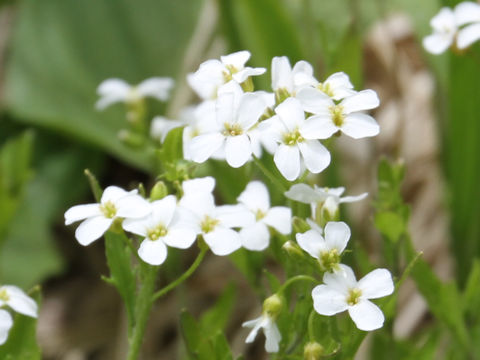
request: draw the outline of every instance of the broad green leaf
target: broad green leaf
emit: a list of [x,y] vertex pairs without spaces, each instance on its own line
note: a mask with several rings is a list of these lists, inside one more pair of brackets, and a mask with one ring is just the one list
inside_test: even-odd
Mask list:
[[[100,82],[107,78],[118,77],[135,84],[151,76],[180,77],[185,53],[196,24],[199,11],[204,1],[200,0],[171,1],[167,0],[139,0],[134,2],[127,0],[110,1],[106,0],[48,0],[42,1],[24,0],[19,7],[11,44],[11,52],[7,66],[5,91],[7,109],[22,121],[52,129],[84,142],[99,147],[139,168],[148,169],[152,166],[147,152],[134,150],[122,144],[117,138],[118,131],[125,127],[125,108],[121,105],[115,105],[102,112],[95,111],[94,106],[97,99],[96,88]],[[149,104],[156,104],[152,99]]]
[[110,277],[106,280],[116,287],[122,298],[126,308],[129,321],[129,324],[134,324],[135,314],[136,290],[135,272],[131,260],[132,255],[130,249],[127,245],[127,237],[123,234],[111,231],[107,231],[105,234],[105,248],[107,261],[110,272]]
[[479,306],[480,302],[480,261],[477,259],[474,260],[473,266],[468,277],[463,295],[463,302],[465,310],[466,318],[469,323],[477,323],[480,318],[480,310]]
[[[37,319],[17,313],[13,314],[14,320],[13,326],[9,333],[7,342],[0,347],[0,358],[4,360],[41,360],[41,351],[36,339],[36,333]],[[40,288],[37,287],[29,294],[37,303],[40,307],[41,299]]]
[[222,294],[216,301],[215,305],[202,315],[200,322],[202,333],[207,334],[212,334],[218,331],[222,331],[225,327],[229,320],[231,315],[231,312],[235,303],[237,296],[236,288],[234,284],[229,284],[225,290]]
[[217,332],[216,336],[212,338],[212,341],[215,354],[215,359],[218,360],[233,360],[233,357],[227,340],[223,332]]

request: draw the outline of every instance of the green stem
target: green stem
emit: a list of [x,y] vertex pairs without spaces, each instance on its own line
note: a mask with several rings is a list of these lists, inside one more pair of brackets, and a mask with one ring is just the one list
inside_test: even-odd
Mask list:
[[281,293],[285,291],[290,285],[298,281],[309,281],[313,282],[318,283],[318,280],[311,276],[305,275],[297,275],[299,276],[295,276],[289,279],[281,286],[277,292],[277,293]]
[[316,313],[315,310],[312,310],[309,316],[308,321],[308,330],[309,340],[311,341],[315,341],[314,330],[313,326],[314,318]]
[[202,261],[208,249],[209,248],[202,248],[201,251],[197,257],[194,262],[186,272],[181,275],[178,279],[156,292],[153,296],[153,301],[154,301],[163,296],[172,290],[183,282],[191,276],[198,267]]
[[131,337],[129,340],[130,345],[127,357],[127,360],[137,360],[143,340],[151,308],[153,304],[153,300],[152,295],[155,289],[155,282],[157,275],[158,267],[150,266],[151,265],[141,264],[142,268],[142,277],[143,283],[138,294],[135,312],[135,323]]
[[284,184],[268,169],[266,168],[259,158],[258,158],[254,156],[253,157],[254,162],[262,172],[272,183],[276,185],[281,193],[283,193],[287,191],[288,190]]

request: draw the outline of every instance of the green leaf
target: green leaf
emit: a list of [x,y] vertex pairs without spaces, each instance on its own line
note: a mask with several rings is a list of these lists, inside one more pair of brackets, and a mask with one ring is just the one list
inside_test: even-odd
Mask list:
[[[21,314],[15,313],[14,318],[14,324],[8,335],[7,342],[0,347],[0,358],[4,360],[41,360],[41,351],[37,343],[36,336],[36,331],[37,319],[26,316]],[[40,305],[41,299],[40,288],[36,287],[29,295]]]
[[217,332],[216,336],[212,338],[212,341],[215,354],[215,359],[218,360],[233,360],[233,357],[227,340],[223,332],[219,331],[220,332]]
[[480,302],[480,259],[475,259],[474,263],[467,280],[465,289],[463,295],[463,302],[465,310],[466,318],[471,324],[477,323],[480,318],[480,310],[479,306]]
[[[49,128],[105,150],[139,168],[149,169],[151,165],[149,154],[142,149],[134,150],[121,143],[117,137],[118,130],[126,127],[125,107],[120,104],[99,112],[93,108],[97,99],[96,90],[99,83],[107,78],[118,77],[135,84],[151,76],[181,76],[183,61],[203,0],[185,0],[181,1],[159,0],[118,1],[102,0],[48,0],[42,1],[24,0],[18,8],[7,67],[5,92],[7,109],[22,121]],[[158,105],[153,100],[148,103]]]
[[108,266],[110,270],[110,276],[107,281],[115,286],[119,292],[124,302],[127,312],[129,324],[134,324],[135,314],[136,287],[135,274],[131,260],[131,252],[127,244],[128,240],[124,234],[108,231],[105,235],[105,247]]
[[377,212],[375,215],[375,227],[389,240],[395,244],[405,232],[407,228],[407,224],[405,222],[403,217],[397,213],[390,211],[386,211],[382,212]]
[[235,303],[236,297],[236,288],[233,283],[229,284],[222,294],[216,301],[215,305],[202,315],[200,322],[202,333],[207,334],[212,334],[216,332],[224,329],[227,323],[230,318],[231,312]]

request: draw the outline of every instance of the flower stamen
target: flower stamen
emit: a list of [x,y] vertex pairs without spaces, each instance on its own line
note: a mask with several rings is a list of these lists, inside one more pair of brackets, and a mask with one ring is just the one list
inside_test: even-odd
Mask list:
[[100,209],[103,214],[106,218],[112,219],[113,218],[116,216],[117,211],[116,207],[113,202],[109,201],[108,201],[103,204],[100,205]]
[[361,290],[357,288],[352,288],[354,289],[350,289],[346,301],[348,305],[353,306],[359,303],[362,292]]

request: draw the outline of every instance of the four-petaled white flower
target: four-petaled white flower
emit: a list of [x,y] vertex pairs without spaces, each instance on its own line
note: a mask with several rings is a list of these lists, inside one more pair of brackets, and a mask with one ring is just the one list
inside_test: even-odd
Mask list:
[[282,338],[274,319],[264,312],[261,316],[255,319],[244,322],[242,325],[244,327],[253,328],[252,329],[246,339],[246,343],[250,343],[253,342],[258,333],[259,330],[262,329],[265,335],[265,350],[270,353],[278,352],[279,348],[279,344]]
[[313,173],[318,173],[324,170],[329,164],[331,159],[330,154],[326,148],[318,141],[316,135],[310,129],[312,126],[310,119],[305,120],[305,114],[299,101],[294,98],[288,98],[275,108],[276,115],[260,124],[263,130],[270,133],[270,135],[279,144],[274,155],[274,162],[281,173],[287,180],[292,181],[296,179],[300,176],[302,164],[302,157],[306,168]]
[[476,41],[480,39],[480,4],[468,1],[460,3],[454,9],[456,24],[460,27],[464,25],[458,32],[456,40],[456,44],[458,48],[462,50],[465,49],[471,45]]
[[297,62],[292,69],[289,60],[285,55],[280,57],[274,57],[271,64],[272,70],[272,84],[271,84],[273,91],[277,94],[277,98],[281,93],[281,97],[295,96],[296,92],[297,91],[304,86],[310,86],[313,76],[313,68],[307,61],[301,61]]
[[133,103],[137,102],[146,97],[152,97],[162,101],[168,100],[170,91],[174,84],[173,78],[155,77],[142,81],[139,85],[133,86],[121,79],[114,78],[105,80],[98,86],[97,91],[100,98],[96,104],[97,110],[102,110],[114,103],[118,102]]
[[264,68],[258,68],[244,67],[251,55],[249,51],[240,51],[226,56],[221,56],[220,60],[213,59],[208,60],[201,64],[199,68],[195,73],[191,73],[187,75],[187,80],[189,84],[201,99],[206,100],[210,100],[216,98],[221,87],[232,80],[239,84],[245,82],[249,77],[263,74],[267,70]]
[[244,207],[240,205],[230,205],[216,206],[212,195],[210,191],[213,178],[205,178],[198,182],[194,179],[188,181],[187,186],[183,185],[184,195],[179,203],[180,207],[179,210],[182,218],[181,223],[181,227],[192,229],[197,235],[201,234],[204,240],[214,254],[223,256],[231,253],[237,250],[242,246],[242,242],[239,233],[232,229],[249,226],[255,222],[255,218],[253,214]]
[[177,201],[175,195],[169,195],[164,198],[151,203],[151,213],[145,217],[140,219],[126,219],[122,225],[125,230],[138,235],[145,237],[140,246],[138,253],[141,259],[152,265],[160,265],[165,261],[167,254],[167,245],[173,247],[185,249],[191,246],[196,238],[196,233],[191,229],[182,227],[179,215],[176,211]]
[[378,306],[368,300],[386,296],[392,294],[394,290],[394,285],[390,272],[385,269],[376,269],[357,281],[351,268],[345,265],[341,264],[341,270],[332,273],[326,272],[323,279],[325,284],[316,286],[312,291],[313,304],[314,308],[319,314],[330,316],[347,310],[350,316],[356,325],[360,330],[369,331],[383,327],[384,315]]
[[65,224],[69,225],[80,220],[84,220],[76,230],[75,235],[79,243],[84,246],[88,245],[102,236],[110,227],[115,219],[120,218],[141,218],[149,214],[151,210],[149,203],[137,194],[137,190],[133,190],[129,192],[115,186],[109,186],[104,191],[101,198],[100,203],[77,205],[70,208],[65,214]]
[[220,93],[216,103],[216,129],[207,133],[202,134],[192,139],[190,145],[189,153],[194,161],[200,163],[205,161],[218,151],[224,151],[227,163],[231,166],[236,168],[245,164],[251,157],[253,150],[252,144],[248,132],[258,121],[264,112],[267,106],[262,95],[254,93],[243,93],[238,84],[232,82],[228,86],[228,91]]
[[373,109],[379,106],[379,99],[375,91],[371,90],[363,90],[345,98],[341,102],[337,104],[328,96],[313,88],[303,88],[298,92],[297,97],[300,101],[305,111],[315,114],[308,119],[311,125],[308,130],[313,138],[322,139],[327,139],[339,131],[355,139],[374,136],[378,135],[380,129],[378,124],[374,118],[362,112],[363,111]]
[[267,226],[271,226],[280,233],[285,235],[291,233],[291,209],[283,206],[270,207],[270,200],[267,188],[264,184],[258,181],[251,181],[237,199],[239,203],[243,204],[246,208],[254,214],[256,220],[254,224],[241,229],[240,233],[243,247],[249,250],[260,251],[268,247],[269,243],[270,234]]
[[[18,287],[11,285],[5,285],[0,287],[0,308],[8,306],[15,311],[24,315],[35,318],[37,317],[38,310],[36,302]],[[13,321],[12,317],[8,311],[0,309],[0,345],[6,342],[10,328],[12,327]]]
[[339,270],[340,258],[341,254],[347,246],[351,233],[350,229],[346,223],[342,222],[328,222],[324,229],[325,237],[322,237],[321,233],[314,229],[312,229],[304,233],[297,233],[296,238],[297,242],[302,249],[318,260],[321,267],[324,271],[330,271],[330,272]]
[[345,190],[345,187],[333,188],[325,188],[314,186],[313,188],[305,184],[294,184],[285,194],[285,196],[290,199],[307,204],[311,204],[312,210],[312,216],[314,219],[318,207],[321,207],[321,210],[327,211],[332,219],[334,218],[338,211],[339,205],[342,203],[350,203],[359,201],[367,197],[369,193],[363,193],[356,196],[341,196]]
[[450,8],[444,6],[436,16],[431,19],[430,24],[433,29],[433,33],[423,39],[423,45],[428,52],[435,54],[439,54],[443,52],[451,46],[455,42],[455,38],[458,30],[454,13]]
[[305,72],[297,75],[297,82],[307,85],[307,84],[317,91],[328,96],[334,100],[338,101],[343,99],[356,93],[353,89],[353,86],[350,81],[348,75],[343,72],[338,72],[331,75],[322,83],[321,83],[312,76],[308,76]]

